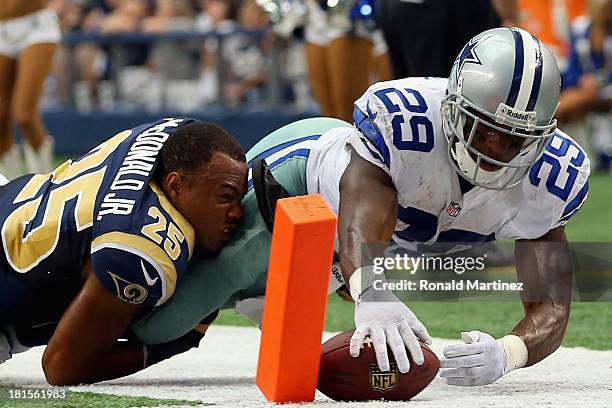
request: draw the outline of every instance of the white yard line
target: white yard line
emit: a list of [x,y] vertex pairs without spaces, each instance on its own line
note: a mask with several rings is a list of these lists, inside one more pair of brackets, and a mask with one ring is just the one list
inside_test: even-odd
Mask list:
[[[91,386],[71,387],[75,390],[176,399],[199,400],[206,404],[227,407],[262,407],[269,406],[254,383],[258,353],[259,330],[254,328],[221,326],[212,326],[199,348],[154,366],[142,372],[122,379]],[[560,407],[576,406],[583,407],[612,407],[612,351],[594,351],[581,348],[561,348],[551,356],[534,367],[513,372],[492,386],[464,388],[447,386],[441,378],[436,378],[433,383],[410,403],[410,407],[422,408],[429,407],[477,408],[482,407],[526,407],[537,406]],[[43,348],[36,348],[13,358],[0,366],[0,384],[11,384],[25,386],[38,386],[46,384],[40,364]],[[342,406],[394,408],[399,407],[406,408],[406,403],[377,402],[343,404]],[[317,407],[338,407],[338,404],[317,393],[315,403]],[[440,356],[444,346],[451,344],[450,340],[434,339],[433,350]],[[326,332],[325,338],[332,336]]]

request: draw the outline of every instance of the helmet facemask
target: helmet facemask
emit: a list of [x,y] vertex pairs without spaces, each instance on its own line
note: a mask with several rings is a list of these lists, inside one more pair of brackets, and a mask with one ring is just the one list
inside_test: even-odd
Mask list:
[[[442,112],[443,130],[448,142],[448,155],[452,165],[462,177],[472,184],[488,189],[501,190],[509,188],[519,184],[534,163],[539,159],[548,140],[556,128],[556,120],[552,120],[549,125],[536,125],[535,120],[535,112],[529,114],[529,119],[520,121],[510,121],[505,111],[506,106],[501,103],[496,115],[493,115],[470,102],[459,93],[451,93],[442,100]],[[506,135],[524,140],[518,154],[508,162],[499,161],[476,149],[473,144],[478,126],[483,126]],[[483,161],[501,168],[489,172],[481,167]]]

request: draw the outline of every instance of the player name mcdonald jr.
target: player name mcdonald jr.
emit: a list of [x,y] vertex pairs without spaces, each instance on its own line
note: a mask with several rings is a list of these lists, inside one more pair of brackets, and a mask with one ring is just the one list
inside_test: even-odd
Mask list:
[[469,280],[452,280],[444,282],[433,282],[423,279],[413,281],[404,279],[395,281],[387,281],[380,279],[373,281],[372,286],[374,290],[388,290],[395,291],[399,290],[410,291],[509,291],[514,292],[523,290],[523,283],[519,282],[504,282],[500,280],[491,281]]

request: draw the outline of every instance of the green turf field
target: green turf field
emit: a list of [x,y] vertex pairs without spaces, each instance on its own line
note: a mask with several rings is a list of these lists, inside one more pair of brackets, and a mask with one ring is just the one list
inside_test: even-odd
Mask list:
[[568,240],[578,242],[612,242],[612,176],[608,173],[595,173],[590,176],[589,181],[589,195],[587,200],[579,212],[568,224],[566,228],[566,233]]
[[[162,399],[143,397],[120,396],[111,394],[106,394],[90,392],[80,392],[68,391],[64,389],[52,388],[31,388],[15,387],[0,385],[0,406],[14,408],[80,408],[84,407],[91,408],[161,407],[182,406],[190,406],[201,405],[200,402],[184,400]],[[47,395],[46,393],[64,393],[62,398],[40,398],[39,395]],[[24,398],[29,395],[36,398]]]
[[[473,302],[453,303],[416,302],[408,304],[427,327],[432,336],[443,338],[459,338],[459,332],[467,330],[479,330],[488,332],[497,337],[509,332],[522,316],[522,305],[518,302]],[[589,197],[580,212],[566,227],[567,234],[569,241],[596,242],[612,242],[612,177],[606,174],[593,174],[590,180],[590,190]],[[564,342],[564,346],[579,346],[601,350],[612,350],[612,302],[587,303],[581,302],[573,304],[571,318]],[[337,295],[332,295],[329,302],[326,325],[326,329],[332,331],[342,331],[354,327],[352,304],[340,300]],[[248,319],[237,316],[231,311],[223,311],[218,320],[217,324],[250,325]]]

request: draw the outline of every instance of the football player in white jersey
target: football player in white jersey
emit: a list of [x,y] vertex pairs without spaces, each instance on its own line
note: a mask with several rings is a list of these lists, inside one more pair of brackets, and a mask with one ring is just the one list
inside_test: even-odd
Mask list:
[[[511,370],[538,362],[554,351],[562,341],[569,316],[571,292],[571,269],[563,226],[587,198],[589,161],[581,147],[567,135],[556,129],[554,114],[558,104],[560,83],[558,67],[552,54],[541,42],[527,32],[516,28],[499,28],[481,33],[467,44],[455,62],[449,79],[412,78],[375,84],[356,103],[355,124],[359,131],[349,140],[352,150],[351,160],[340,182],[339,233],[342,268],[356,302],[357,330],[352,340],[355,351],[368,333],[378,343],[382,362],[387,367],[380,338],[387,339],[397,359],[398,330],[407,344],[406,326],[415,318],[401,302],[380,303],[359,301],[364,289],[370,290],[371,273],[359,253],[359,242],[392,242],[409,246],[416,242],[481,242],[497,239],[514,239],[517,272],[526,289],[523,298],[525,316],[509,335],[497,340],[486,333],[474,331],[462,333],[463,343],[445,348],[441,374],[452,385],[482,385],[492,383]],[[446,211],[453,202],[455,211]]]
[[[500,28],[480,33],[465,46],[455,63],[450,78],[410,78],[373,84],[355,104],[354,126],[329,118],[306,119],[286,126],[267,136],[246,154],[254,174],[258,159],[265,158],[276,181],[291,195],[320,193],[339,217],[338,237],[341,274],[335,283],[346,282],[355,301],[355,331],[349,351],[356,357],[366,335],[372,339],[381,370],[390,369],[386,343],[390,346],[401,373],[409,370],[408,350],[416,364],[422,364],[423,356],[417,340],[431,341],[424,324],[390,291],[373,290],[373,257],[382,255],[374,250],[364,255],[362,244],[398,245],[409,249],[419,245],[454,242],[467,246],[496,239],[515,239],[518,279],[524,283],[524,317],[509,335],[497,340],[484,332],[472,331],[463,334],[464,343],[445,348],[441,375],[454,385],[479,385],[492,383],[513,369],[536,363],[554,351],[561,343],[569,317],[572,274],[563,226],[584,203],[588,190],[589,161],[581,147],[567,135],[556,129],[554,115],[559,99],[560,75],[552,53],[530,33],[517,28]],[[243,202],[245,218],[234,236],[215,260],[195,260],[189,268],[208,271],[188,275],[171,300],[134,327],[137,336],[146,343],[160,343],[178,337],[219,306],[264,294],[270,235],[260,215],[254,190],[250,188]],[[249,306],[251,317],[257,308]],[[374,294],[378,301],[367,301]]]

